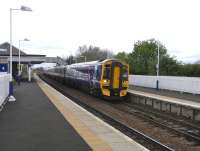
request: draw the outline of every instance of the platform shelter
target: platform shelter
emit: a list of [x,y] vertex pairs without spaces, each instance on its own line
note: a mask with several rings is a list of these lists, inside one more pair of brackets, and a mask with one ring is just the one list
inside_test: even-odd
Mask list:
[[[39,64],[43,62],[45,62],[45,55],[35,54],[28,54],[22,51],[20,51],[21,52],[20,54],[21,58],[20,60],[21,64],[20,69],[22,77],[22,79],[31,79],[31,66],[35,64]],[[9,70],[10,52],[10,44],[7,42],[0,44],[0,72],[8,72]],[[18,70],[19,66],[18,64],[19,60],[19,48],[12,46],[12,50],[13,62],[12,67],[13,65],[13,73],[12,73],[14,78],[16,78],[17,74],[18,74]]]

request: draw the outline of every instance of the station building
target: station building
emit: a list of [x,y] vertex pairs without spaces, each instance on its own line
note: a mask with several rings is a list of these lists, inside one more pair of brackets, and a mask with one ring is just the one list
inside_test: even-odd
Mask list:
[[[20,51],[20,60],[21,64],[20,69],[22,74],[22,78],[25,79],[29,78],[28,77],[28,74],[30,74],[31,66],[35,64],[39,64],[43,62],[45,62],[45,55],[33,54],[28,54],[22,51]],[[1,44],[0,45],[0,72],[9,72],[9,68],[10,54],[10,43],[6,42]],[[18,64],[19,60],[19,50],[17,47],[13,46],[12,45],[12,50],[13,62],[12,66],[13,68],[13,72],[12,72],[14,79],[18,73],[18,68],[19,68]]]

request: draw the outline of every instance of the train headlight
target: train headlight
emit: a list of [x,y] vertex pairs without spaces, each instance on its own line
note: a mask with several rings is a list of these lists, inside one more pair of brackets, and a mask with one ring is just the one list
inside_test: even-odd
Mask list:
[[123,81],[122,84],[123,87],[128,87],[128,81]]
[[106,79],[102,80],[103,87],[104,86],[109,86],[110,81]]

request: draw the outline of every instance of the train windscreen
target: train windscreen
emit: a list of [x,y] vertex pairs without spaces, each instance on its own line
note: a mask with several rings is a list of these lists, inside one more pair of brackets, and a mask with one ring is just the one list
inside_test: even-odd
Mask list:
[[128,70],[126,66],[123,66],[121,71],[122,79],[124,80],[128,80]]
[[111,66],[109,65],[105,65],[103,76],[103,79],[110,79],[111,77]]

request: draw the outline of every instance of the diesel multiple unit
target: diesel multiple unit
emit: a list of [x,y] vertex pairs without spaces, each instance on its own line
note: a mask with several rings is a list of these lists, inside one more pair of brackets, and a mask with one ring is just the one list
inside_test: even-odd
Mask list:
[[61,66],[49,69],[50,70],[45,71],[45,74],[50,77],[55,79],[68,85],[70,85],[76,88],[80,88],[87,91],[91,94],[98,96],[108,97],[113,98],[111,97],[117,98],[115,97],[121,98],[125,97],[127,95],[128,83],[129,66],[126,64],[118,60],[112,59],[105,59],[107,60],[99,61],[95,61],[82,63],[78,63],[70,65],[65,66]]

